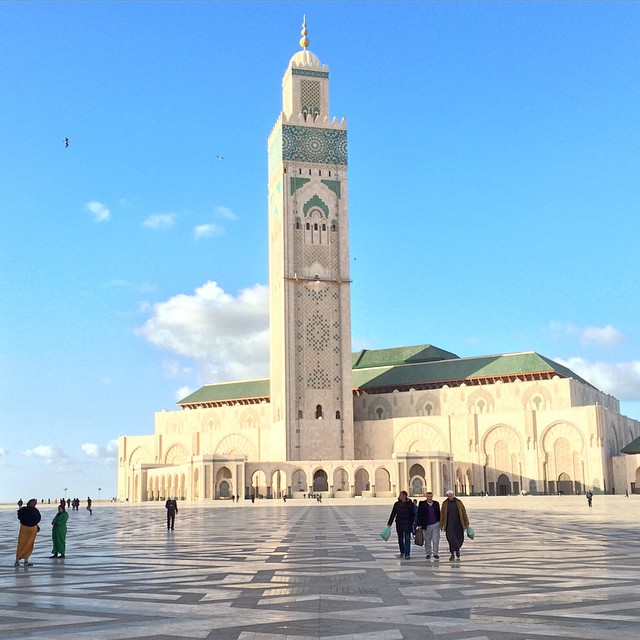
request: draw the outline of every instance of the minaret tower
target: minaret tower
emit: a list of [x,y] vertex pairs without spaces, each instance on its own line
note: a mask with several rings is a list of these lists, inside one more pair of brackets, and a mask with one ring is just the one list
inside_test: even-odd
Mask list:
[[301,50],[292,57],[283,78],[283,109],[269,138],[269,254],[271,361],[272,456],[276,459],[297,460],[327,460],[354,459],[348,226],[347,141],[346,122],[329,119],[329,69],[310,51],[305,19],[302,30]]

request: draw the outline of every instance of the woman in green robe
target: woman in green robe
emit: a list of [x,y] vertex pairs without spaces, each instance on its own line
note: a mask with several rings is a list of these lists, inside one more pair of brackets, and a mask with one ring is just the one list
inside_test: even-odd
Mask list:
[[53,546],[51,559],[59,557],[64,558],[66,549],[67,521],[69,516],[65,509],[64,505],[61,503],[58,507],[58,512],[52,521],[52,536]]

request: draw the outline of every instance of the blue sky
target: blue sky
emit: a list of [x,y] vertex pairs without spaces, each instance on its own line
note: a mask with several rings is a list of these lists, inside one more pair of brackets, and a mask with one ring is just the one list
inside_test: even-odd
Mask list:
[[0,2],[0,296],[0,502],[32,497],[116,495],[116,437],[152,433],[154,411],[174,408],[176,400],[209,381],[268,375],[266,141],[281,108],[281,79],[289,59],[299,49],[301,15],[306,12],[311,49],[331,70],[331,114],[348,121],[353,349],[429,343],[465,356],[534,350],[568,365],[599,388],[619,398],[625,414],[640,419],[640,309],[638,304],[640,201],[640,76],[639,3],[432,2],[157,2]]

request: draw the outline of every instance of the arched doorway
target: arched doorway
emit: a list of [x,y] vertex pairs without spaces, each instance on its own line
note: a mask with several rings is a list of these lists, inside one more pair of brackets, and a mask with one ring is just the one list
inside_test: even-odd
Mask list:
[[251,483],[250,496],[257,498],[264,497],[267,491],[266,482],[266,476],[263,470],[257,470],[252,474],[251,479]]
[[379,467],[375,472],[375,488],[376,494],[383,492],[391,492],[391,481],[389,472],[383,467]]
[[559,475],[557,483],[557,492],[569,495],[573,494],[573,483],[570,476],[564,472]]
[[363,491],[370,491],[370,486],[369,475],[366,470],[361,468],[362,469],[358,469],[355,475],[355,496],[362,496]]
[[306,473],[300,469],[296,469],[292,475],[292,490],[298,492],[306,492],[307,488],[307,482]]
[[348,474],[344,468],[339,468],[334,471],[333,478],[333,488],[334,492],[338,491],[343,492],[350,492],[350,485],[349,478]]
[[221,467],[216,474],[216,485],[214,494],[215,498],[228,499],[231,495],[233,489],[232,484],[232,475],[230,469],[227,467]]
[[497,495],[502,496],[511,495],[511,483],[509,477],[505,474],[500,474],[497,480]]
[[271,480],[271,493],[273,498],[279,499],[287,495],[286,475],[285,472],[280,469],[273,472]]
[[313,492],[324,492],[328,491],[328,480],[327,473],[323,469],[319,469],[314,473],[313,480]]
[[409,482],[411,495],[424,495],[426,484],[425,471],[423,466],[419,464],[413,464],[409,471]]

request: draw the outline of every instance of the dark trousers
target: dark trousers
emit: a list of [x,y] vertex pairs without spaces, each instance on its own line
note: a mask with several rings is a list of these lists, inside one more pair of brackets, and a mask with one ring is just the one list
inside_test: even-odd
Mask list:
[[167,529],[174,529],[175,516],[175,512],[168,511],[167,514]]
[[411,531],[403,532],[397,530],[399,549],[402,556],[406,557],[410,556],[411,536]]

